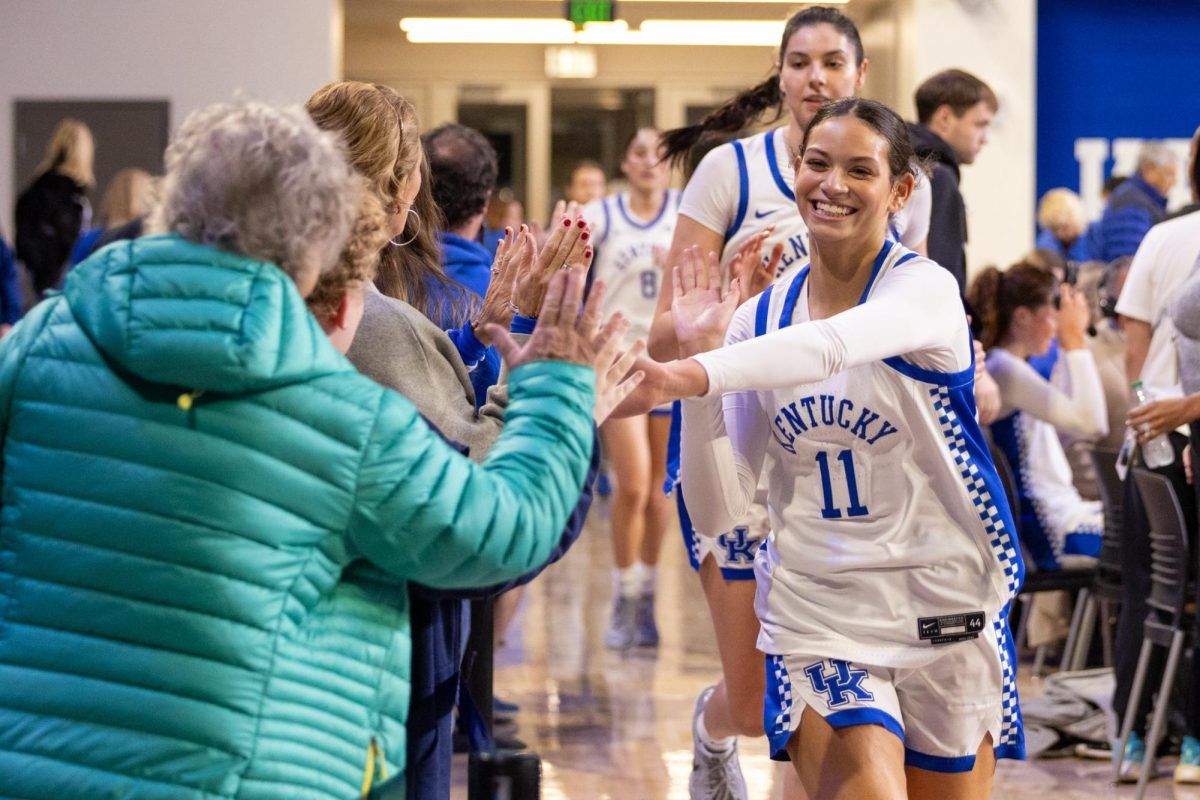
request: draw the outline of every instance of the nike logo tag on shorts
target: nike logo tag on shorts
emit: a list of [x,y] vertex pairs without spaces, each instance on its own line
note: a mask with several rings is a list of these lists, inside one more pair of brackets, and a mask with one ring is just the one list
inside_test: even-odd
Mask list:
[[923,618],[918,618],[918,637],[935,645],[952,643],[977,638],[984,627],[986,617],[982,611]]
[[779,207],[771,210],[764,213],[764,212],[757,210],[755,212],[755,218],[760,219],[764,218],[779,211]]

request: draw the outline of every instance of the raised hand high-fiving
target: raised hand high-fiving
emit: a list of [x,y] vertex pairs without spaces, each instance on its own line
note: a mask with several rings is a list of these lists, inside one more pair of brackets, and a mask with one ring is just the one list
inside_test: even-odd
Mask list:
[[726,292],[722,293],[720,268],[715,252],[705,257],[697,246],[684,251],[681,264],[674,267],[673,280],[674,294],[671,311],[681,355],[687,357],[718,348],[723,344],[725,333],[739,302],[741,279],[735,278]]

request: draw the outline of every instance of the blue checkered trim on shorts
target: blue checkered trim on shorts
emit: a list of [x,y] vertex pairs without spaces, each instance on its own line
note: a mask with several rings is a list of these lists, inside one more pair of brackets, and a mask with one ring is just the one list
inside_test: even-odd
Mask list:
[[764,699],[764,730],[768,738],[771,757],[777,760],[787,760],[786,747],[792,732],[792,716],[794,708],[794,694],[791,681],[783,658],[778,655],[767,655],[766,660],[766,691]]

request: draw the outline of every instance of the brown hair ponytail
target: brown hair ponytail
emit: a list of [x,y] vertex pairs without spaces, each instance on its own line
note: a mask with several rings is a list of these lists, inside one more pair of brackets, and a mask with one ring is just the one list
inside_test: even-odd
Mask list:
[[1053,301],[1057,288],[1057,280],[1049,271],[1035,265],[1020,261],[1004,272],[993,266],[987,268],[977,275],[968,289],[967,298],[974,312],[980,340],[985,350],[997,346],[1006,335],[1015,310],[1020,307],[1034,308]]
[[698,124],[674,129],[663,134],[661,140],[665,149],[664,158],[678,166],[691,149],[706,135],[712,133],[734,133],[742,130],[768,110],[774,108],[775,112],[772,122],[782,114],[782,96],[779,86],[779,75],[776,70],[763,82],[738,94],[711,113]]

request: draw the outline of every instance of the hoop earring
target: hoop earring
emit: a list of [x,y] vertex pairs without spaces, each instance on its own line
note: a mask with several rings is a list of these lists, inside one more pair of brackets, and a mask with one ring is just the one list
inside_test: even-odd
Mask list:
[[[390,244],[397,247],[402,247],[412,243],[419,236],[421,229],[421,219],[415,209],[409,208],[407,213],[411,218],[415,220],[413,234],[403,241],[398,242],[395,237],[389,240]],[[406,218],[406,228],[408,227]]]

